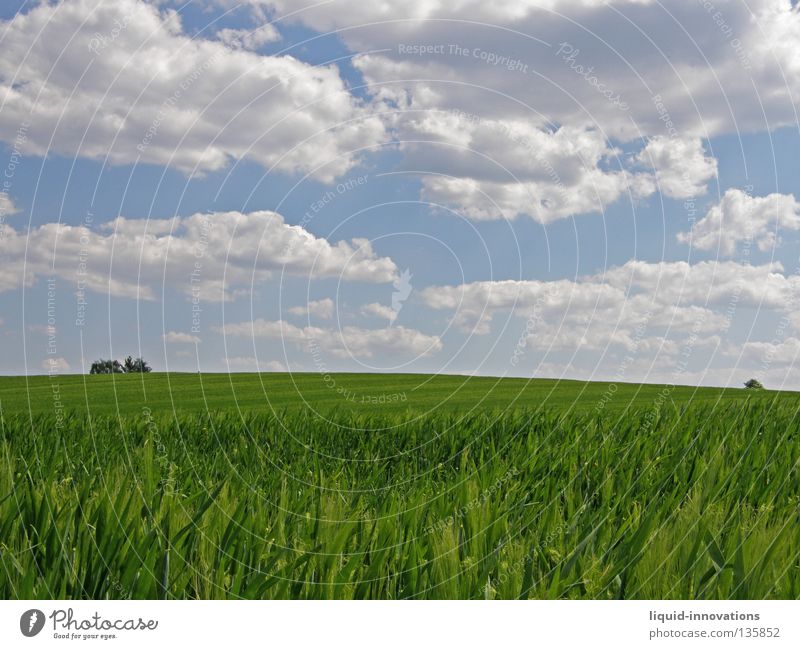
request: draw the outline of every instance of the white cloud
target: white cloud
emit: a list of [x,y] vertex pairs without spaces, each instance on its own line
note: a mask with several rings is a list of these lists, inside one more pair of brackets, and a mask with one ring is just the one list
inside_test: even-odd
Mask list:
[[800,350],[800,339],[792,336],[782,339],[775,339],[771,341],[747,341],[740,346],[731,345],[727,350],[727,354],[748,360],[751,364],[760,368],[762,372],[766,371],[771,367],[781,367],[798,365]]
[[[415,109],[458,108],[489,116],[522,117],[536,124],[597,125],[607,136],[627,141],[674,132],[685,138],[706,137],[738,131],[759,130],[795,124],[797,103],[790,91],[800,77],[795,45],[800,39],[800,17],[788,0],[755,0],[751,2],[694,3],[683,0],[594,2],[576,0],[520,1],[487,4],[470,0],[453,4],[417,0],[392,7],[384,3],[371,10],[353,0],[341,0],[294,12],[290,18],[320,30],[348,27],[341,36],[354,52],[380,51],[359,55],[354,62],[382,99]],[[444,44],[438,53],[420,55],[401,50],[401,45]],[[600,90],[619,94],[627,109],[623,110]],[[527,71],[505,65],[502,56],[528,65]],[[269,4],[288,12],[288,0],[274,0]],[[365,13],[383,22],[371,24]],[[453,50],[449,45],[458,45],[467,52]]]
[[[424,199],[451,205],[473,219],[494,219],[528,213],[543,224],[568,215],[596,212],[629,193],[635,199],[656,191],[653,173],[623,173],[608,142],[646,143],[629,161],[655,171],[664,196],[679,199],[702,194],[716,174],[716,160],[704,152],[701,142],[722,134],[769,130],[795,125],[800,104],[790,91],[800,83],[800,65],[796,45],[800,40],[800,15],[788,0],[704,3],[680,1],[511,0],[490,4],[474,0],[446,3],[413,0],[401,3],[362,3],[351,0],[308,4],[301,9],[289,0],[263,2],[288,22],[298,22],[323,32],[338,30],[349,50],[359,53],[353,60],[374,98],[392,114],[387,119],[406,155],[407,168],[433,172],[423,177]],[[510,143],[502,128],[523,134],[542,158],[536,161],[520,144]],[[475,115],[481,123],[466,128],[441,115],[461,111]],[[545,176],[543,161],[551,163],[561,179]],[[436,51],[418,52],[417,45],[432,46]]]
[[535,311],[541,315],[556,315],[571,307],[580,313],[590,314],[598,308],[605,309],[617,307],[624,303],[625,295],[623,291],[602,283],[588,282],[583,284],[566,280],[551,281],[525,280],[521,281],[509,280],[493,281],[489,280],[457,286],[435,286],[424,289],[421,293],[422,300],[431,308],[454,311],[453,323],[461,330],[478,334],[489,334],[493,316],[499,311],[512,311],[521,316],[533,315]]
[[393,327],[377,329],[366,329],[350,326],[337,330],[309,326],[301,328],[284,321],[268,321],[261,318],[251,322],[233,323],[214,329],[229,336],[278,339],[315,354],[314,349],[338,358],[368,359],[378,355],[425,356],[441,351],[442,345],[438,337],[425,334],[416,330],[402,327]]
[[306,337],[311,339],[322,349],[338,357],[371,358],[378,355],[392,355],[420,357],[434,354],[442,350],[442,344],[438,336],[428,335],[416,330],[403,327],[394,327],[378,329],[366,329],[358,327],[346,326],[339,331],[321,330],[305,331]]
[[41,361],[41,368],[51,373],[62,373],[70,371],[70,364],[62,357],[51,356]]
[[[612,3],[584,0],[518,0],[489,5],[471,0],[449,5],[418,0],[395,6],[381,2],[369,6],[349,0],[298,6],[285,0],[247,2],[261,25],[252,35],[246,29],[221,29],[217,37],[237,47],[183,33],[178,13],[131,0],[72,0],[56,5],[43,4],[5,24],[4,57],[0,64],[0,82],[7,90],[0,122],[0,137],[11,142],[21,121],[33,117],[27,147],[42,155],[51,141],[55,151],[124,163],[136,160],[174,166],[184,171],[218,169],[231,159],[245,157],[288,172],[310,171],[327,181],[357,163],[350,150],[387,141],[386,126],[403,142],[432,130],[435,140],[457,145],[449,147],[402,143],[409,165],[426,158],[437,175],[423,179],[426,199],[455,205],[471,218],[485,219],[529,213],[543,224],[568,215],[595,212],[629,192],[635,198],[654,191],[651,174],[625,172],[610,165],[617,153],[608,140],[649,140],[637,160],[655,168],[665,195],[677,198],[702,192],[715,171],[715,161],[702,151],[701,138],[734,131],[765,128],[794,122],[796,111],[788,90],[800,77],[793,44],[800,39],[800,17],[785,0],[757,0],[749,10],[743,3],[724,4],[725,31],[701,3],[618,0]],[[277,35],[266,14],[321,30],[338,29],[351,51],[383,50],[355,56],[354,63],[366,78],[377,104],[370,108],[351,95],[335,67],[315,68],[288,56],[261,56],[246,49]],[[438,113],[457,109],[480,115],[481,124],[454,130]],[[401,52],[401,44],[445,44],[441,54],[417,56]],[[598,83],[622,93],[629,110],[621,110],[598,91]],[[534,161],[525,145],[509,143],[500,128],[522,136],[541,157]],[[505,55],[532,69],[522,73],[494,63]],[[559,52],[564,42],[576,56],[570,63]],[[164,102],[178,89],[182,93],[164,112]],[[450,43],[465,48],[466,56],[450,52]],[[337,161],[314,171],[317,161]],[[382,120],[372,108],[390,110]],[[125,28],[111,33],[115,19]]]
[[655,191],[654,179],[647,174],[607,169],[608,163],[619,160],[620,152],[609,144],[599,129],[567,126],[552,130],[537,127],[528,120],[482,118],[471,113],[428,111],[397,119],[395,128],[399,132],[408,167],[422,172],[423,199],[453,206],[471,219],[486,220],[516,217],[524,213],[543,223],[577,214],[603,211],[605,207],[627,193],[638,197]]
[[[57,328],[53,325],[35,324],[31,324],[26,328],[32,332],[44,335],[55,335],[57,332]],[[0,324],[2,324],[1,320]]]
[[[690,265],[684,262],[654,264],[637,261],[632,261],[606,273],[603,279],[615,287],[643,296],[652,296],[664,314],[672,320],[674,332],[690,332],[697,337],[692,346],[722,345],[720,352],[734,348],[744,351],[741,369],[750,372],[761,367],[762,361],[755,362],[751,347],[762,344],[757,340],[763,329],[756,325],[761,321],[781,318],[777,329],[767,329],[767,335],[773,338],[780,329],[782,336],[800,330],[800,276],[785,274],[780,263],[756,265],[726,261],[719,262],[709,261]],[[695,381],[699,384],[723,384],[719,360],[712,364],[709,358],[707,367],[710,375],[687,374],[682,380],[688,383]],[[737,330],[749,331],[750,340],[744,346],[731,340]],[[733,384],[745,379],[737,372],[732,372]],[[676,343],[682,344],[680,336],[675,336]],[[592,279],[600,282],[599,276]]]
[[275,372],[287,372],[287,369],[284,364],[278,361],[274,361],[259,362],[258,366],[260,371]]
[[227,357],[222,359],[222,363],[231,368],[245,369],[262,372],[286,372],[287,370],[284,364],[278,361],[272,360],[270,361],[260,360],[254,357],[236,356],[238,357]]
[[352,150],[384,140],[383,123],[350,93],[335,66],[311,66],[290,56],[264,56],[183,32],[178,12],[135,0],[70,0],[58,3],[41,3],[8,21],[0,21],[4,53],[0,61],[0,92],[4,108],[0,114],[0,140],[14,142],[21,124],[28,123],[25,154],[44,155],[51,152],[125,164],[138,161],[169,166],[187,172],[221,169],[232,159],[247,158],[267,167],[286,172],[308,172],[326,182],[350,169],[358,161]]
[[239,29],[225,28],[218,31],[216,35],[218,39],[227,45],[236,49],[256,50],[264,44],[280,40],[280,35],[273,25],[267,23],[255,29]]
[[657,136],[650,139],[636,159],[640,164],[654,168],[659,189],[664,196],[676,199],[684,199],[704,194],[707,190],[707,182],[717,175],[717,161],[712,157],[706,156],[700,138],[682,139],[675,139],[664,136]]
[[6,217],[15,214],[20,211],[16,207],[12,198],[8,194],[4,192],[0,192],[0,222]]
[[251,322],[229,323],[220,327],[216,327],[214,330],[229,336],[259,338],[278,338],[294,343],[300,343],[305,339],[303,329],[284,321],[269,321],[262,319],[258,319]]
[[363,306],[360,311],[362,315],[368,316],[372,316],[392,322],[396,319],[397,315],[394,309],[387,305],[382,304],[375,302],[377,303],[370,303]]
[[329,297],[324,299],[308,302],[307,306],[295,306],[288,309],[289,313],[299,316],[306,316],[310,315],[325,319],[330,319],[334,312],[334,303]]
[[800,310],[797,299],[800,294],[800,276],[782,274],[780,264],[751,265],[728,262],[703,262],[692,265],[682,262],[649,263],[634,260],[604,273],[575,280],[536,281],[532,280],[481,281],[458,286],[434,286],[421,291],[423,303],[434,309],[450,311],[455,325],[462,330],[480,335],[490,333],[494,317],[501,312],[526,319],[524,335],[529,346],[539,349],[602,350],[610,346],[638,353],[676,354],[687,335],[693,336],[693,347],[718,345],[739,311],[757,308],[787,314],[794,326],[800,325]]
[[738,189],[728,189],[719,204],[712,207],[703,218],[694,224],[690,233],[679,233],[678,240],[699,249],[713,251],[718,249],[722,254],[733,255],[738,243],[750,241],[756,244],[759,250],[766,251],[777,245],[781,230],[800,231],[800,203],[791,195],[775,193],[762,197],[753,197]]
[[771,341],[748,340],[741,344],[729,344],[723,352],[729,361],[735,361],[735,371],[730,373],[735,377],[735,383],[739,388],[744,380],[752,377],[758,379],[769,389],[796,389],[800,382],[800,339],[792,335],[786,335],[784,325],[780,325]]
[[169,343],[190,344],[198,344],[202,341],[198,336],[185,332],[169,331],[163,337],[165,342]]
[[775,309],[781,311],[797,309],[797,298],[800,294],[800,276],[783,274],[783,265],[776,262],[757,265],[727,261],[707,261],[690,264],[686,262],[649,262],[632,260],[623,265],[610,269],[601,275],[593,276],[592,281],[604,281],[616,288],[650,294],[661,304],[706,304],[721,308],[727,308],[733,303],[738,306]]
[[286,224],[281,215],[267,210],[249,213],[227,212],[194,215],[166,220],[127,219],[120,217],[91,232],[81,227],[48,223],[24,233],[2,225],[4,262],[0,270],[0,291],[32,285],[38,277],[54,275],[74,282],[78,277],[79,259],[86,258],[86,266],[81,277],[89,289],[118,296],[154,299],[161,284],[189,295],[197,289],[205,299],[229,299],[237,287],[250,288],[252,282],[268,279],[275,270],[294,275],[320,277],[338,277],[344,280],[382,283],[394,281],[396,266],[389,258],[376,256],[368,240],[360,239],[332,243],[314,236],[301,227]]
[[[408,0],[402,3],[381,2],[369,3],[360,3],[356,0],[339,0],[335,2],[321,3],[309,0],[303,3],[292,0],[258,0],[262,5],[273,7],[281,14],[293,13],[293,20],[300,21],[318,31],[325,32],[354,23],[357,16],[359,25],[382,21],[423,21],[427,20],[468,17],[472,19],[501,24],[523,19],[540,10],[566,11],[577,8],[589,8],[612,4],[623,6],[629,4],[647,3],[651,0],[502,0],[489,4],[481,0],[461,0],[456,3],[432,2],[428,0]],[[419,22],[412,25],[419,28]]]

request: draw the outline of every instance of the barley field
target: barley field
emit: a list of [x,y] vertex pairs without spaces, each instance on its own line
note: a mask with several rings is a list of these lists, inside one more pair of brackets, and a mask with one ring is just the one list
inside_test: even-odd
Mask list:
[[448,375],[352,373],[233,373],[153,373],[147,374],[75,375],[0,377],[0,413],[59,414],[66,412],[90,415],[139,416],[146,407],[153,412],[184,414],[213,411],[240,412],[340,412],[358,414],[418,414],[447,412],[472,415],[490,410],[535,409],[548,408],[562,413],[612,411],[617,415],[636,409],[646,410],[663,405],[682,406],[688,403],[716,406],[731,402],[740,403],[744,398],[771,403],[784,403],[800,407],[800,393],[765,390],[749,392],[739,389],[670,385]]
[[716,398],[653,400],[649,385],[642,400],[616,398],[625,408],[572,407],[530,399],[519,407],[457,409],[335,408],[324,414],[309,408],[225,408],[185,410],[135,404],[120,412],[87,413],[72,404],[57,413],[3,403],[0,421],[0,596],[4,598],[656,598],[800,598],[800,439],[797,401],[792,395],[729,393]]

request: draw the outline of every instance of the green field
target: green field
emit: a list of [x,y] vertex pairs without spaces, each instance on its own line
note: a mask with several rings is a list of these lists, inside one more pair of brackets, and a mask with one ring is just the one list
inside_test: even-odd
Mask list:
[[146,374],[87,376],[83,375],[16,377],[0,377],[0,413],[60,414],[56,410],[81,414],[141,415],[144,407],[156,412],[195,414],[209,411],[278,412],[311,410],[322,413],[337,411],[368,414],[424,413],[444,410],[461,414],[476,413],[492,410],[552,408],[560,412],[576,410],[581,411],[646,409],[661,401],[680,407],[690,402],[712,406],[753,397],[770,402],[774,400],[800,406],[800,393],[763,391],[753,393],[738,389],[700,388],[688,386],[667,387],[663,385],[590,382],[558,380],[400,374],[333,374],[323,376],[317,373],[247,373],[227,374],[154,373]]
[[[707,389],[446,377],[337,375],[332,389],[317,375],[180,375],[7,378],[0,381],[0,598],[800,598],[800,432],[796,394]],[[360,403],[360,398],[402,393],[406,401]]]

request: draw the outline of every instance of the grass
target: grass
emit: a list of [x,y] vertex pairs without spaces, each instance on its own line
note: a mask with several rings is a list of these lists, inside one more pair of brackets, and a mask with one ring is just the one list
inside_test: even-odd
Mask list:
[[[578,383],[512,384],[444,376],[429,383],[433,392],[457,385],[462,392],[448,406],[428,412],[439,397],[421,393],[401,406],[345,408],[333,398],[325,418],[295,404],[285,376],[264,376],[276,412],[264,403],[257,378],[155,376],[146,378],[147,409],[136,377],[60,380],[65,410],[55,416],[47,377],[33,382],[35,410],[29,414],[25,397],[0,386],[0,598],[800,598],[800,437],[794,396],[762,394],[748,399],[742,391],[700,391],[689,401],[679,387],[659,399],[663,386],[621,386],[602,410],[593,407],[608,386]],[[347,382],[365,391],[413,389],[421,377],[363,378],[346,374]],[[236,391],[241,411],[223,404]],[[86,384],[92,416],[81,410]],[[167,383],[183,388],[180,395],[167,392]],[[202,405],[201,378],[210,409]]]
[[[154,373],[143,375],[84,375],[16,377],[0,377],[0,413],[54,413],[56,407],[79,414],[140,415],[145,407],[157,412],[195,413],[210,411],[302,411],[310,409],[320,412],[343,411],[356,414],[373,414],[378,410],[384,414],[440,412],[479,413],[488,408],[495,409],[550,407],[559,411],[594,411],[599,402],[604,410],[620,411],[651,407],[665,389],[663,385],[591,382],[558,380],[400,374],[339,374],[297,373],[235,374]],[[691,402],[710,405],[738,401],[748,395],[744,390],[678,386],[669,389],[665,401],[678,406]],[[800,405],[800,394],[765,391],[749,392],[750,397]]]

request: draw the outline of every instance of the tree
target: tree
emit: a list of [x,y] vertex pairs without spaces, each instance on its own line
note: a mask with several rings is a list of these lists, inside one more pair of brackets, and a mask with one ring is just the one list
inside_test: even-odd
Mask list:
[[758,390],[764,389],[763,383],[754,378],[752,378],[747,381],[744,384],[745,389]]
[[139,357],[134,360],[133,361],[130,356],[126,358],[125,365],[126,371],[130,373],[148,373],[152,371],[152,369],[145,360]]
[[140,358],[133,359],[132,356],[128,356],[122,364],[116,360],[108,360],[100,359],[93,362],[90,369],[90,374],[105,374],[128,373],[148,373],[153,370],[144,359]]
[[125,371],[124,367],[116,360],[108,360],[100,359],[93,362],[90,369],[90,374],[105,374],[124,373]]

